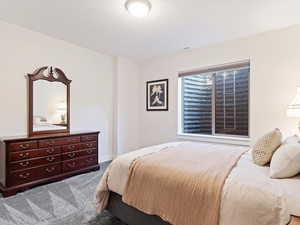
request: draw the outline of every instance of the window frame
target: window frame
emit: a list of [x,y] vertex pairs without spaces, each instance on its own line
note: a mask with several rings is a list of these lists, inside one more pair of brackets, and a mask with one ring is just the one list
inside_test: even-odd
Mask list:
[[[251,68],[250,59],[242,61],[220,65],[207,67],[200,69],[182,72],[179,73],[178,78],[178,126],[177,135],[181,138],[194,140],[198,138],[203,139],[210,141],[214,139],[217,142],[236,144],[231,142],[233,141],[240,145],[249,145],[250,141],[250,94],[251,88],[250,84],[251,78]],[[215,77],[217,72],[221,72],[229,70],[241,69],[244,68],[249,68],[250,72],[249,71],[248,84],[248,135],[221,134],[215,132],[216,128],[215,127],[216,118],[215,111],[216,106],[215,105],[216,100],[215,95]],[[183,106],[184,102],[183,99],[182,78],[186,76],[190,76],[203,73],[207,73],[209,72],[213,73],[212,98],[212,134],[203,134],[183,133],[183,122],[184,124],[183,115]]]

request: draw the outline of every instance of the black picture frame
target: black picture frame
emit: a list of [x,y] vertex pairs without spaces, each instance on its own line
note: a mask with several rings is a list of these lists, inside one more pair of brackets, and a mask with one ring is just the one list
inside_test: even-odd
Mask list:
[[[168,79],[162,79],[160,80],[147,81],[146,84],[146,110],[149,111],[168,111],[169,98],[168,87]],[[155,94],[150,94],[151,88],[158,88],[158,89]]]

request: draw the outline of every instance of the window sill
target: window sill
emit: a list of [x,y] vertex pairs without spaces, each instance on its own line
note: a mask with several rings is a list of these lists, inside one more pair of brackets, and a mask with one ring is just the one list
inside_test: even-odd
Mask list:
[[217,143],[231,144],[235,145],[250,146],[251,139],[248,137],[242,137],[224,136],[214,136],[210,135],[194,134],[190,134],[178,133],[177,136],[178,139],[182,139],[196,141],[210,142]]

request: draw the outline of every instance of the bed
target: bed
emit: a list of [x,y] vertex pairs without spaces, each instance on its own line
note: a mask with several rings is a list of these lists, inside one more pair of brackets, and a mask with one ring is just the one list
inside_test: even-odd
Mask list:
[[[166,150],[174,148],[181,148],[191,146],[200,150],[213,148],[219,151],[228,150],[238,150],[244,152],[239,159],[226,178],[222,191],[220,205],[218,225],[274,225],[299,224],[300,208],[300,197],[299,193],[300,181],[300,175],[290,179],[273,179],[269,178],[269,167],[261,167],[253,164],[250,153],[246,147],[236,147],[236,146],[200,143],[177,142],[154,146],[146,148],[120,156],[110,165],[103,178],[100,182],[97,190],[98,204],[98,211],[106,209],[121,220],[130,225],[165,225],[172,224],[161,219],[161,215],[157,216],[139,209],[133,205],[125,203],[122,199],[129,179],[131,165],[136,161],[149,155],[154,155]],[[98,197],[104,193],[109,194],[104,197]],[[189,213],[185,213],[187,217]]]
[[33,131],[46,131],[61,130],[65,130],[66,128],[66,126],[64,125],[56,125],[45,122],[45,123],[34,124],[33,129]]

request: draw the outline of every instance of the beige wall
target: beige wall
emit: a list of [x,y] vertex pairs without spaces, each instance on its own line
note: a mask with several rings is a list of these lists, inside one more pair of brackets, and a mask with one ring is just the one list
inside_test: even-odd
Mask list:
[[270,32],[247,38],[233,41],[228,41],[221,44],[201,48],[180,53],[156,58],[144,62],[141,66],[141,92],[140,104],[145,105],[145,82],[151,80],[169,78],[169,112],[146,112],[145,107],[140,107],[140,142],[141,146],[145,146],[169,141],[176,140],[177,136],[177,121],[178,107],[177,103],[178,93],[177,86],[178,72],[192,70],[210,66],[250,59],[251,63],[250,92],[250,134],[252,142],[268,130],[278,127],[283,131],[285,136],[296,132],[297,123],[297,119],[286,117],[286,109],[296,93],[296,87],[300,85],[300,25],[284,29]]
[[135,63],[125,58],[119,57],[117,60],[117,73],[118,75],[116,83],[117,87],[117,124],[116,130],[117,134],[116,136],[117,138],[116,142],[117,146],[117,154],[125,153],[139,148],[139,107],[140,109],[139,100],[139,93],[140,77],[139,70]]
[[[93,51],[73,45],[64,41],[51,38],[45,35],[2,22],[0,22],[0,28],[1,32],[0,39],[0,98],[1,102],[0,121],[0,136],[19,135],[25,134],[27,129],[27,95],[25,74],[33,72],[37,68],[46,65],[50,65],[61,68],[72,81],[71,86],[71,130],[101,130],[100,149],[100,157],[102,161],[112,158],[114,147],[113,142],[117,134],[114,129],[114,119],[115,101],[114,96],[117,86],[114,81],[118,76],[116,68],[118,66],[114,57],[97,53]],[[126,60],[130,65],[129,72],[135,71],[136,64]],[[130,74],[124,68],[124,76]],[[127,83],[128,88],[131,88],[131,83]],[[131,127],[134,133],[135,126]],[[123,88],[119,93],[122,95]],[[130,115],[130,110],[126,110]],[[125,125],[124,129],[128,129]]]

